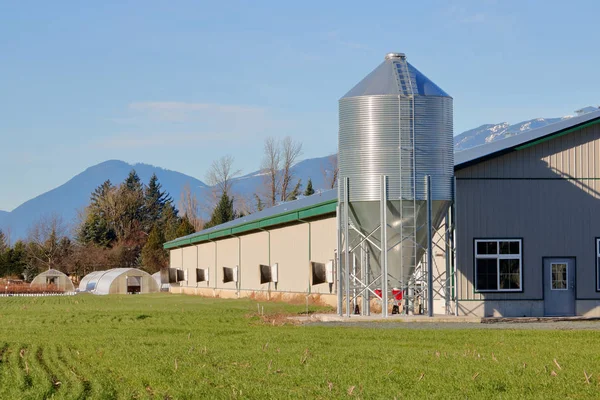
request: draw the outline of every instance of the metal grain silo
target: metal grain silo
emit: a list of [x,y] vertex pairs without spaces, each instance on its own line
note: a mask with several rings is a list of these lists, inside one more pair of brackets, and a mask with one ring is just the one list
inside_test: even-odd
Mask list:
[[[389,53],[381,64],[339,100],[339,138],[340,266],[348,265],[345,283],[340,279],[340,285],[345,287],[347,302],[373,292],[374,281],[384,273],[383,267],[386,263],[388,279],[381,280],[379,285],[387,301],[388,286],[406,290],[427,249],[428,232],[437,229],[445,216],[453,198],[453,99],[407,61],[403,53]],[[427,207],[427,179],[430,179],[431,208]],[[428,225],[428,209],[432,211]]]

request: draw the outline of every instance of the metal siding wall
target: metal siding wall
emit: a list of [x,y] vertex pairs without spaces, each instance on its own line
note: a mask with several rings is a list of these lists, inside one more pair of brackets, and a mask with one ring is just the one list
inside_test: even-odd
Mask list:
[[183,248],[183,261],[182,265],[184,270],[187,270],[188,278],[187,282],[185,282],[185,286],[196,287],[197,282],[196,279],[196,268],[198,268],[198,258],[197,250],[196,246],[191,246]]
[[[310,244],[311,252],[311,261],[326,263],[331,260],[335,260],[335,252],[337,245],[337,232],[336,217],[311,222],[311,240]],[[311,287],[311,292],[329,294],[329,284],[322,284]],[[308,272],[310,280],[310,268]]]
[[198,260],[198,268],[209,268],[209,282],[204,282],[199,284],[199,287],[210,287],[212,288],[216,287],[216,281],[217,273],[216,275],[215,254],[215,242],[207,242],[202,244],[195,246],[197,248]]
[[308,228],[308,224],[305,223],[271,230],[271,264],[279,263],[279,273],[278,291],[306,292],[309,284],[309,259],[308,248],[309,244],[308,239],[309,233]]
[[269,265],[269,232],[255,232],[241,237],[241,252],[242,256],[241,275],[242,288],[246,290],[268,290],[269,284],[260,284],[259,264]]
[[[570,134],[457,171],[457,191],[459,201],[457,205],[457,239],[458,295],[459,299],[515,299],[542,299],[542,257],[561,256],[576,256],[577,297],[600,299],[600,293],[596,293],[595,237],[600,236],[600,162],[596,161],[600,156],[600,126],[595,125]],[[473,238],[504,238],[523,238],[523,293],[493,294],[474,294],[473,259]]]
[[219,240],[217,243],[217,263],[216,267],[217,272],[216,281],[217,288],[222,288],[235,289],[237,285],[233,282],[223,283],[223,267],[227,267],[231,268],[239,266],[239,245],[238,238],[228,238],[230,239]]
[[170,250],[170,264],[169,264],[171,268],[178,268],[182,267],[182,259],[183,249],[179,248],[179,249]]
[[457,171],[456,175],[460,178],[555,178],[559,177],[574,178],[596,178],[600,177],[600,150],[600,125],[594,125],[522,150],[514,152],[482,162],[462,170]]

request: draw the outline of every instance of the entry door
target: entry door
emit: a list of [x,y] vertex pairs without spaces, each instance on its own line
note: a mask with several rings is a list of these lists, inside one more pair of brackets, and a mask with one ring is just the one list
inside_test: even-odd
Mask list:
[[544,307],[546,316],[568,316],[575,315],[575,262],[573,258],[544,258]]
[[141,291],[141,277],[136,277],[128,276],[126,280],[127,282],[127,292],[130,293],[140,293]]

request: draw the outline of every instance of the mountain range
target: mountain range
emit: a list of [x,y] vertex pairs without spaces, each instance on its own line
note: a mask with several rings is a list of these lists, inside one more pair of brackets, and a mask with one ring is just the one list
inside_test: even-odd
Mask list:
[[[0,229],[9,234],[12,242],[26,237],[30,227],[42,218],[54,215],[60,216],[64,224],[70,227],[78,226],[79,216],[89,202],[92,191],[108,179],[116,185],[124,181],[131,170],[135,170],[143,183],[147,183],[154,172],[164,190],[170,194],[177,206],[184,186],[189,185],[190,191],[202,202],[207,200],[212,188],[196,178],[177,172],[146,164],[130,164],[117,160],[110,160],[88,168],[62,185],[25,202],[10,212],[0,211]],[[311,178],[315,189],[323,188],[325,184],[325,178],[323,172],[328,162],[328,157],[323,157],[305,160],[298,163],[293,167],[293,174],[305,184]],[[264,181],[264,174],[259,171],[255,172],[233,179],[234,196],[254,202],[253,194],[260,190]],[[206,210],[200,209],[204,217],[208,216]]]
[[515,124],[510,124],[506,122],[495,124],[485,124],[462,133],[454,137],[455,151],[459,151],[491,142],[512,136],[534,129],[541,127],[580,115],[595,111],[598,111],[598,107],[589,106],[576,111],[574,115],[570,115],[554,118],[538,118],[525,121]]
[[[59,215],[67,225],[76,226],[80,214],[89,202],[91,192],[103,182],[109,178],[113,184],[120,184],[134,168],[143,182],[147,183],[154,172],[164,188],[175,200],[175,204],[179,203],[180,195],[185,186],[189,185],[191,192],[196,195],[200,202],[206,201],[212,188],[200,180],[188,175],[146,164],[131,164],[116,160],[110,160],[88,168],[62,185],[38,196],[22,204],[10,212],[0,211],[0,229],[10,233],[11,241],[25,238],[30,227],[41,218],[51,215]],[[505,122],[496,124],[486,124],[458,135],[454,137],[455,152],[515,135],[568,118],[573,116],[565,116],[556,118],[538,118],[514,124]],[[316,190],[324,189],[326,185],[324,171],[332,166],[330,156],[303,160],[293,167],[293,173],[305,185],[310,177]],[[234,179],[234,187],[235,197],[254,203],[253,194],[259,192],[264,182],[264,173],[260,170]],[[598,110],[596,107],[586,107],[574,112],[578,115]],[[205,218],[207,211],[203,209]]]

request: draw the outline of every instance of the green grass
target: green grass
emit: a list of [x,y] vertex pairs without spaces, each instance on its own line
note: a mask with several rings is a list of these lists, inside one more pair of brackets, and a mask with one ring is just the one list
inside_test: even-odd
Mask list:
[[[0,299],[0,399],[83,398],[109,399],[152,398],[160,399],[299,398],[506,398],[600,398],[600,331],[491,330],[487,329],[435,330],[281,325],[265,323],[255,315],[256,303],[249,300],[224,300],[164,294],[148,296],[90,296]],[[301,313],[305,307],[264,302],[265,313]],[[584,370],[592,376],[588,385],[585,380]]]

